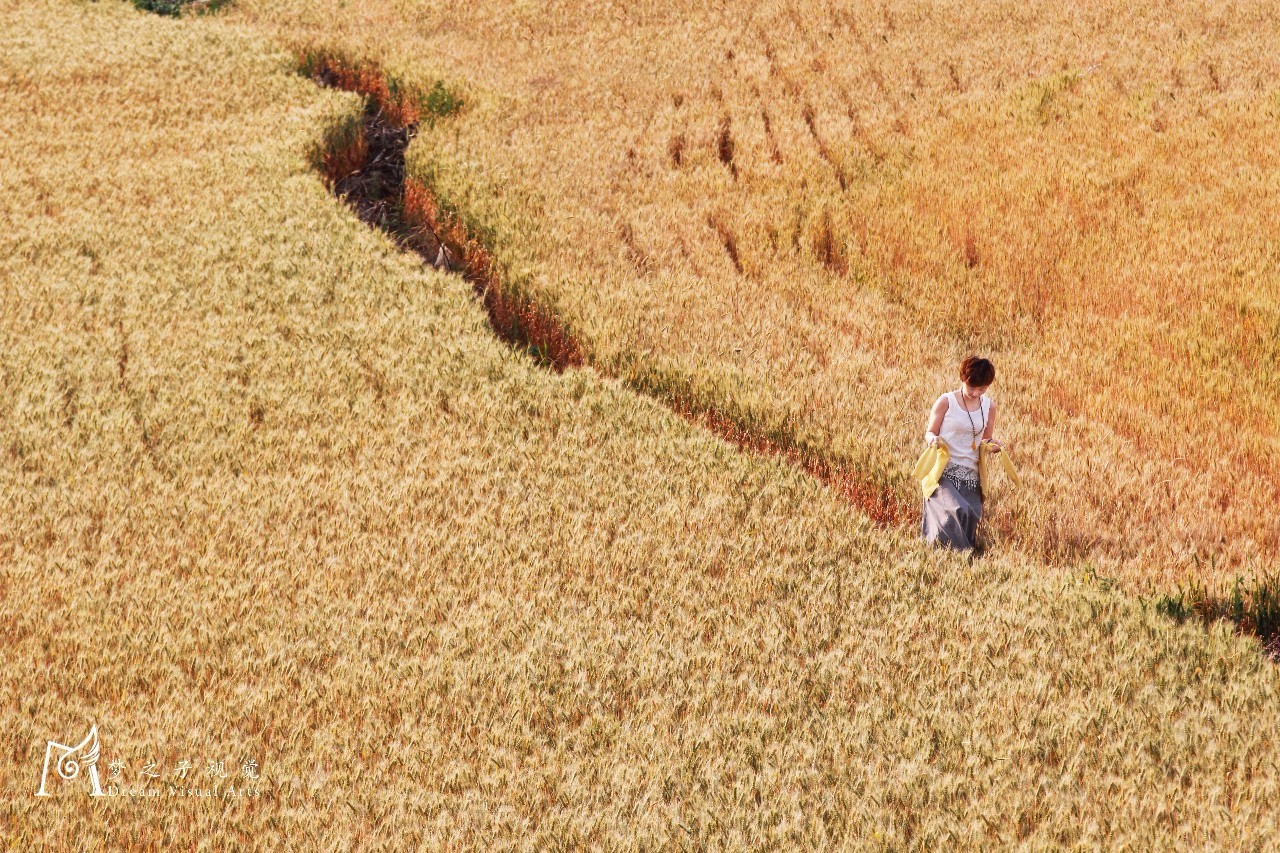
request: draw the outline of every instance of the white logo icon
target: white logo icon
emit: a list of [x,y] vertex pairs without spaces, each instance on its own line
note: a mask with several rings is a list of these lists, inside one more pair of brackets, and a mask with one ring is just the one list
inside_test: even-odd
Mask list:
[[62,779],[70,781],[78,777],[82,766],[87,768],[92,787],[90,796],[104,796],[100,786],[96,765],[99,755],[99,745],[95,723],[86,738],[75,746],[68,746],[51,740],[47,742],[46,754],[38,796],[50,796],[46,790],[46,783],[49,766],[55,748],[62,752],[55,765],[58,774]]

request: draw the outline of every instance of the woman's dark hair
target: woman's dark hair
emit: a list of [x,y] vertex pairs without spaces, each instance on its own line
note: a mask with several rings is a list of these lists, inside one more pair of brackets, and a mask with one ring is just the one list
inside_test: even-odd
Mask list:
[[989,360],[975,355],[970,355],[963,359],[960,368],[960,378],[971,387],[984,387],[990,385],[995,379],[995,368]]

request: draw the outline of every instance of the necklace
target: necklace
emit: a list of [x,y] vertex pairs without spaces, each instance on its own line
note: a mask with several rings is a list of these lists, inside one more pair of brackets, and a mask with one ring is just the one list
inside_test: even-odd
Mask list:
[[[977,450],[977,436],[980,430],[974,428],[971,414],[968,409],[964,409],[963,396],[961,398],[962,408],[965,412],[970,422],[972,434],[971,449]],[[981,417],[981,406],[979,397],[979,406],[980,418],[983,422],[983,426],[981,431],[985,431],[985,419]]]

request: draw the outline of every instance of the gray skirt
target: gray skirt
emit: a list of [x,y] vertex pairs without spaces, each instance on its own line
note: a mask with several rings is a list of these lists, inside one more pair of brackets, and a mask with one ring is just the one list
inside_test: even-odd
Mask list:
[[944,471],[937,488],[929,498],[923,500],[923,512],[921,534],[926,541],[962,550],[973,550],[976,545],[976,530],[982,514],[983,502],[980,487],[973,482],[967,471],[957,473],[953,462]]

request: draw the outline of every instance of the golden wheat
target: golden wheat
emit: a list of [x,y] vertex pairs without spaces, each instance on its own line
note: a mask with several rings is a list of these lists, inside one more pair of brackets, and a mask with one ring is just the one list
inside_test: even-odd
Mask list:
[[232,16],[295,43],[321,45],[382,62],[399,77],[427,86],[440,77],[467,91],[472,109],[420,136],[409,151],[410,170],[488,230],[516,288],[559,310],[600,369],[656,395],[721,411],[742,427],[892,482],[897,501],[914,501],[909,472],[934,397],[958,382],[954,366],[973,349],[995,360],[1002,433],[1027,468],[1027,490],[1001,496],[988,513],[992,541],[1059,564],[1095,563],[1137,592],[1169,589],[1200,556],[1219,568],[1207,581],[1266,568],[1280,543],[1270,510],[1280,498],[1276,439],[1280,325],[1275,248],[1278,94],[1273,75],[1280,17],[1274,5],[1088,2],[995,4],[888,2],[853,7],[812,0],[671,4],[348,2],[243,0]]
[[[157,19],[118,2],[0,1],[0,218],[0,466],[0,618],[4,627],[0,833],[13,849],[248,846],[346,849],[754,846],[905,848],[1031,846],[1263,847],[1275,836],[1280,796],[1280,678],[1251,639],[1169,623],[1137,599],[1008,551],[974,563],[873,526],[832,492],[782,461],[750,457],[589,367],[560,374],[538,369],[494,339],[467,282],[425,268],[331,198],[307,157],[326,133],[361,109],[356,96],[323,91],[293,72],[292,55],[234,18]],[[154,760],[166,784],[180,760],[258,761],[263,796],[243,800],[91,798],[69,783],[48,801],[34,797],[46,741],[81,733],[88,719],[100,727],[102,768],[118,758],[129,781]],[[842,352],[816,331],[810,345],[836,365],[897,359],[902,386],[862,387],[857,398],[921,387],[925,333],[908,330],[890,347],[883,318],[915,316],[858,291],[870,318],[843,317],[867,348]],[[679,305],[636,276],[616,294],[620,324]],[[804,289],[816,276],[774,293],[742,283],[743,317],[771,299],[836,323]],[[592,316],[588,289],[553,293],[580,323]],[[882,412],[884,434],[915,432],[908,417]],[[1009,426],[1029,430],[1016,396],[1010,370]],[[691,290],[688,324],[709,310],[708,292]],[[734,141],[740,181],[750,174],[743,141]],[[546,20],[516,8],[510,26]],[[707,326],[708,344],[737,327]]]

